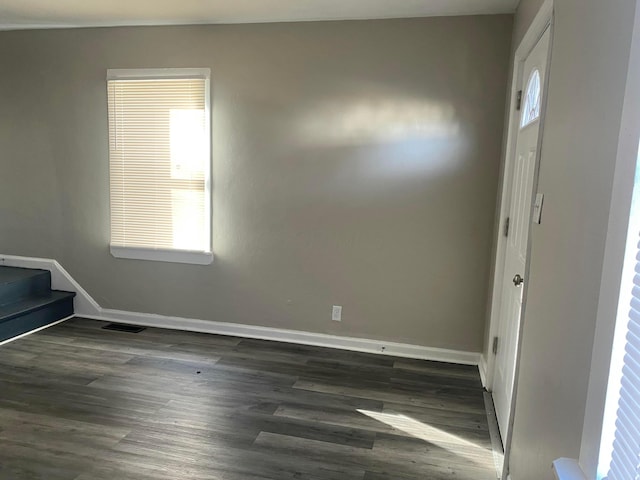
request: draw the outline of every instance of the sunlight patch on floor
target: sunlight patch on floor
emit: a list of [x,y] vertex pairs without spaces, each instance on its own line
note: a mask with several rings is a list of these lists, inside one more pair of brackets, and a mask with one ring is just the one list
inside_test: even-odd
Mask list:
[[463,438],[452,434],[399,413],[379,412],[361,409],[358,409],[358,412],[390,426],[394,428],[442,449],[464,458],[482,468],[491,468],[493,464],[491,452],[487,449]]

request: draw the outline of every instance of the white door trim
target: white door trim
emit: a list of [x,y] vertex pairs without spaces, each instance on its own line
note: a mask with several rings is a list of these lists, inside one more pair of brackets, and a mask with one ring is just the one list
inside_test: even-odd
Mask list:
[[[489,318],[489,346],[486,358],[481,358],[481,365],[484,366],[485,387],[491,391],[494,383],[495,357],[490,348],[493,338],[497,335],[500,323],[500,311],[502,291],[502,274],[505,264],[507,242],[503,232],[504,224],[509,214],[509,203],[512,171],[518,135],[520,115],[516,109],[514,103],[523,78],[524,61],[547,29],[551,28],[551,34],[548,61],[549,67],[553,42],[553,22],[554,0],[545,0],[516,50],[514,55],[513,68],[509,105],[509,118],[506,145],[500,191],[499,209],[497,226],[496,251]],[[519,333],[515,370],[515,375],[508,428],[503,440],[505,452],[503,471],[503,479],[507,478],[509,472],[508,468],[519,371],[518,359],[523,336]],[[537,190],[540,159],[542,152],[542,142],[546,112],[546,101],[551,71],[548,67],[543,89],[538,144],[532,203]],[[526,307],[529,264],[527,264],[524,287],[521,320],[517,330],[521,333],[522,321]],[[529,263],[529,252],[526,259]],[[530,241],[528,251],[530,252]]]
[[[496,245],[496,252],[489,318],[489,342],[497,333],[500,321],[501,287],[499,279],[496,274],[504,269],[505,257],[507,242],[503,234],[504,222],[509,214],[510,176],[516,144],[520,116],[514,105],[519,86],[522,82],[524,61],[552,21],[553,11],[553,0],[546,0],[535,18],[516,51],[514,57],[509,107],[509,119],[504,164],[501,181],[498,226]],[[495,357],[490,351],[488,357],[482,359],[481,363],[485,365],[485,387],[490,391],[493,385]],[[541,119],[544,120],[546,105],[542,104]],[[539,136],[541,139],[544,123],[542,120]],[[548,85],[548,74],[546,82]]]

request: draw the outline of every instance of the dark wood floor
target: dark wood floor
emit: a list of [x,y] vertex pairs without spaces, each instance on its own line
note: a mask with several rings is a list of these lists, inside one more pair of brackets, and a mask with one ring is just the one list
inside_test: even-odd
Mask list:
[[0,479],[90,480],[219,479],[229,480],[290,479],[328,480],[496,479],[480,380],[476,368],[256,340],[154,329],[135,334],[102,330],[103,322],[75,319],[0,347]]

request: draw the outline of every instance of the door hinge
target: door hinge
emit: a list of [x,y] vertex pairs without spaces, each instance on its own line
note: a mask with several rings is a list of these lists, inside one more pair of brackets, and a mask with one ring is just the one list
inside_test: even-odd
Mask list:
[[497,336],[493,338],[492,351],[494,355],[496,355],[498,351],[498,344],[499,340]]
[[519,111],[521,110],[522,96],[522,90],[521,90],[517,92],[516,99],[516,110]]
[[507,237],[508,237],[510,224],[510,217],[507,217],[505,221],[504,228],[504,236]]

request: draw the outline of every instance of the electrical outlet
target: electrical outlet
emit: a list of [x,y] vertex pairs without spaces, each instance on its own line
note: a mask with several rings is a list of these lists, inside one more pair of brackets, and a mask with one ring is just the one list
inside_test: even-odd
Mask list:
[[335,321],[341,321],[342,311],[342,306],[336,306],[334,305],[332,309],[332,320]]

